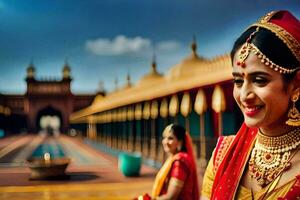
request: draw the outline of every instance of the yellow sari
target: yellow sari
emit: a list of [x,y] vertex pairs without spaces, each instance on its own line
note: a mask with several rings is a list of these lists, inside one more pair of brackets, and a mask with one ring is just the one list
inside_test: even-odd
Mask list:
[[[215,177],[215,173],[213,169],[213,162],[211,158],[208,165],[204,176],[203,183],[202,191],[201,192],[202,196],[204,196],[210,199],[211,197],[211,191],[213,183]],[[235,199],[240,200],[247,200],[251,199],[258,200],[263,196],[264,196],[267,191],[267,187],[257,192],[252,193],[251,190],[248,189],[240,185],[239,184],[237,191]],[[296,182],[296,178],[287,183],[278,188],[277,188],[270,193],[266,197],[265,199],[269,199],[272,200],[277,199],[280,197],[284,197],[290,190],[295,183]]]

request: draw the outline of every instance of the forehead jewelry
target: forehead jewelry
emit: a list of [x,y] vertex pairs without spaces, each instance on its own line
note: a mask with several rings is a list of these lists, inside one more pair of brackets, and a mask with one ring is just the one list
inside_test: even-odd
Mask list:
[[250,35],[240,49],[238,53],[238,57],[237,66],[241,66],[242,68],[246,67],[245,61],[251,52],[255,54],[260,60],[261,62],[275,71],[277,71],[282,74],[290,74],[300,69],[300,66],[296,67],[283,67],[275,63],[271,60],[265,55],[252,43],[251,44],[251,40],[255,34],[259,31],[259,27],[257,27],[255,31],[252,33]]
[[259,27],[257,27],[255,31],[252,33],[250,35],[247,39],[245,43],[242,46],[239,52],[238,51],[238,56],[239,62],[238,60],[237,65],[243,67],[243,68],[246,67],[245,62],[246,59],[249,55],[251,51],[252,47],[251,48],[251,44],[250,42],[253,36],[259,31]]

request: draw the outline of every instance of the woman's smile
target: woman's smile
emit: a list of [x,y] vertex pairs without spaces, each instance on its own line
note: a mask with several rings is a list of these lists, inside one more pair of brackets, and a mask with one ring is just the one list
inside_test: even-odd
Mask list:
[[244,106],[244,111],[245,115],[247,115],[249,117],[253,117],[259,113],[260,113],[260,112],[263,108],[263,106]]

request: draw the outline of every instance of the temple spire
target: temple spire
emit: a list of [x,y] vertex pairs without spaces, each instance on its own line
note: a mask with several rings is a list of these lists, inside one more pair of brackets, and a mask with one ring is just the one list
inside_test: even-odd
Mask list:
[[97,91],[97,94],[99,94],[103,96],[105,96],[106,93],[104,87],[104,82],[101,80],[99,83]]
[[198,57],[197,52],[197,46],[196,37],[194,34],[193,39],[191,46],[192,51],[193,55],[193,56]]
[[152,61],[151,67],[152,71],[150,71],[154,74],[157,74],[158,73],[157,70],[156,57],[155,52],[153,52]]
[[131,86],[131,78],[129,72],[129,70],[126,77],[127,82],[126,86],[129,87]]
[[30,79],[34,79],[35,77],[35,69],[33,61],[33,58],[31,58],[31,60],[27,68],[27,77],[25,78]]
[[67,57],[66,56],[64,66],[62,71],[63,73],[63,79],[70,79],[71,77],[70,73],[71,75],[71,70],[69,66]]

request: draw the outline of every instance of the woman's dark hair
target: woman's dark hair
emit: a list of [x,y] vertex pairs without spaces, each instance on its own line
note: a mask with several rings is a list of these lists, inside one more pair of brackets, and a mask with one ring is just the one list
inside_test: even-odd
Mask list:
[[[289,49],[284,42],[280,39],[272,32],[266,29],[260,27],[258,32],[254,34],[250,42],[254,44],[262,53],[276,64],[285,68],[292,69],[300,66],[299,62]],[[251,33],[253,33],[256,29],[256,27],[251,27],[242,34],[235,42],[231,52],[231,60],[233,64],[233,59],[235,54],[238,50],[246,41],[249,37]],[[286,85],[292,81],[296,73],[295,72],[291,74],[282,74],[283,79]]]
[[180,141],[182,141],[182,146],[181,151],[185,151],[185,152],[187,151],[186,146],[185,136],[186,132],[185,128],[180,125],[176,124],[172,124],[170,128],[175,137]]

